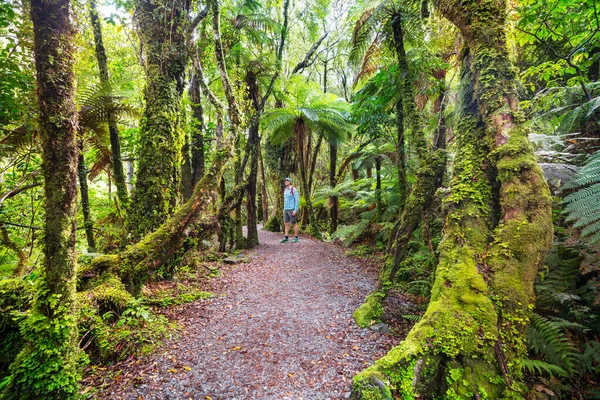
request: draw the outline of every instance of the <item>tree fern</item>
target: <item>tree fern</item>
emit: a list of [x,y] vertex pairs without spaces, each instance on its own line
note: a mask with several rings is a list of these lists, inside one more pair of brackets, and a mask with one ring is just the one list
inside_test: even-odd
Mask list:
[[600,213],[590,210],[598,210],[600,206],[600,152],[592,156],[581,169],[575,178],[571,180],[564,185],[564,189],[574,189],[574,192],[566,196],[564,200],[565,206],[564,211],[567,215],[567,221],[573,221],[575,227],[582,228],[582,238],[591,243],[595,243],[600,241]]

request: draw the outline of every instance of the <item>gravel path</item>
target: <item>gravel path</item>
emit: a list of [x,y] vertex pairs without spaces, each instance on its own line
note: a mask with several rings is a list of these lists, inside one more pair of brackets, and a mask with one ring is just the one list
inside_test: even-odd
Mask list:
[[360,329],[352,320],[351,314],[373,287],[376,270],[361,265],[354,259],[344,255],[344,249],[304,237],[296,244],[279,242],[281,235],[259,230],[261,245],[245,254],[249,262],[222,269],[223,275],[215,280],[220,296],[179,307],[176,312],[183,330],[178,339],[169,341],[153,355],[120,365],[121,377],[95,396],[104,399],[335,399],[348,397],[353,376],[374,360],[384,355],[393,343],[394,338]]

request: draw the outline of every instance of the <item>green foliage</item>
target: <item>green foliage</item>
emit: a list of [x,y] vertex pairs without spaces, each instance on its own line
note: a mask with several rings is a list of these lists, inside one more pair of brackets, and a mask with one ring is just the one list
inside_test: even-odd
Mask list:
[[576,177],[567,183],[563,188],[566,189],[575,189],[575,191],[564,198],[565,207],[563,212],[567,214],[567,221],[574,221],[574,228],[582,228],[581,234],[584,239],[590,243],[597,243],[600,239],[600,152],[592,156],[579,171]]
[[32,46],[31,39],[28,35],[29,25],[29,17],[22,15],[16,3],[10,1],[2,0],[0,4],[0,51],[0,100],[0,127],[4,128],[7,124],[21,124],[23,114],[27,114],[31,106],[34,87],[33,57],[31,53]]
[[332,94],[322,93],[317,84],[313,82],[306,83],[300,77],[293,77],[287,89],[288,94],[280,93],[287,107],[274,109],[265,113],[260,125],[271,134],[270,139],[276,143],[282,143],[291,136],[295,134],[296,123],[300,120],[304,122],[311,132],[325,136],[329,142],[338,144],[344,141],[348,133],[352,131],[352,127],[348,120],[348,104],[342,99]]
[[76,317],[72,311],[72,302],[59,299],[56,294],[50,294],[49,290],[45,285],[45,279],[40,274],[36,280],[36,291],[33,308],[27,311],[27,315],[21,325],[20,330],[25,346],[17,356],[10,368],[10,375],[3,382],[5,399],[25,399],[36,398],[59,399],[74,399],[77,394],[77,383],[80,378],[76,365],[80,354],[75,344],[77,324]]
[[550,374],[554,373],[563,376],[572,373],[578,361],[578,353],[573,343],[565,334],[564,329],[568,327],[581,329],[581,326],[561,319],[549,319],[534,313],[531,318],[531,322],[528,328],[527,335],[527,343],[530,350],[534,355],[542,355],[547,362],[541,364],[537,364],[532,360],[530,360],[530,365],[523,365],[531,371],[531,367],[537,368],[541,365],[550,368]]

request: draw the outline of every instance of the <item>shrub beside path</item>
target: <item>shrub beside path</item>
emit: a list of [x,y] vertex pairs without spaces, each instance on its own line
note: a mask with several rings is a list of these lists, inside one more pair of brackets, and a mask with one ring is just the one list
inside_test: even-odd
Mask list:
[[385,354],[393,344],[394,338],[361,329],[352,321],[351,314],[373,288],[377,272],[375,268],[363,265],[358,260],[344,255],[344,249],[305,237],[298,243],[278,243],[282,235],[260,230],[259,237],[261,245],[245,254],[248,262],[223,268],[221,277],[210,280],[215,297],[176,307],[173,312],[182,328],[176,339],[169,340],[153,354],[136,360],[129,360],[114,367],[120,370],[119,376],[108,383],[94,397],[108,399],[342,399],[348,396],[353,376],[373,361]]

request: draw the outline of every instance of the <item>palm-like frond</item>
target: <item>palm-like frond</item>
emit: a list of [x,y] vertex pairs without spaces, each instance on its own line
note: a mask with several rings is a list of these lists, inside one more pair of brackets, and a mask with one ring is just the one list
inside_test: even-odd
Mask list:
[[0,157],[11,155],[24,149],[36,141],[38,131],[29,129],[25,126],[22,126],[10,131],[5,131],[6,135],[0,140]]
[[358,65],[363,56],[370,44],[376,24],[375,18],[372,17],[376,9],[374,8],[369,8],[363,12],[363,14],[358,18],[354,28],[352,39],[352,47],[349,54],[349,62],[353,65]]
[[288,108],[278,108],[265,113],[261,121],[262,128],[271,133],[270,138],[273,143],[277,144],[281,144],[293,134],[296,121],[297,115],[294,111]]
[[355,87],[358,83],[370,78],[377,72],[381,64],[381,58],[383,54],[383,51],[381,39],[381,35],[377,34],[372,42],[365,52],[364,56],[363,56],[360,68],[354,80],[354,85]]
[[564,183],[570,181],[577,176],[577,174],[580,169],[578,166],[570,164],[564,163],[539,163],[538,165],[541,167],[545,177],[550,182],[555,186],[559,186]]
[[567,182],[563,188],[577,190],[565,197],[564,201],[565,205],[564,211],[567,215],[567,221],[575,221],[574,227],[583,228],[581,235],[592,243],[600,242],[600,213],[596,212],[600,209],[600,152],[593,155],[581,169],[575,178]]
[[339,143],[345,139],[346,135],[352,131],[352,126],[349,121],[348,109],[349,105],[332,94],[323,94],[314,83],[307,83],[292,78],[286,98],[287,106],[283,108],[275,109],[265,113],[262,122],[262,128],[269,132],[274,143],[280,143],[294,135],[296,124],[300,120],[314,133],[322,135],[331,143]]

